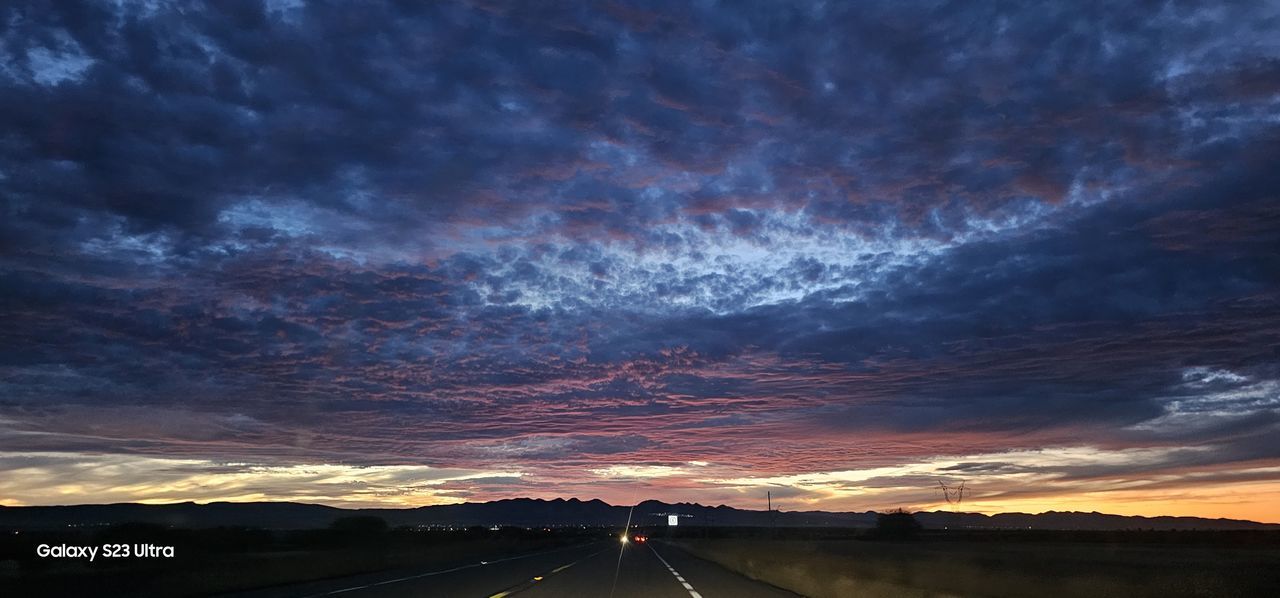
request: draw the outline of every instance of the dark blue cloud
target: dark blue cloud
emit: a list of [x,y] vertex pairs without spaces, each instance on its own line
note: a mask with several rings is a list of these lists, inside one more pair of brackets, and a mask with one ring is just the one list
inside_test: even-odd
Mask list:
[[[554,8],[519,2],[366,3],[359,12],[329,4],[220,3],[192,6],[11,3],[0,13],[0,199],[0,432],[0,451],[92,450],[244,459],[474,465],[501,455],[536,463],[618,464],[729,458],[767,472],[857,467],[874,445],[880,457],[977,453],[1083,441],[1099,447],[1213,445],[1196,467],[1280,457],[1256,438],[1276,430],[1280,319],[1276,156],[1280,140],[1274,9],[1246,4],[1209,9],[1182,2],[1021,7],[979,2],[940,2],[908,10],[895,3],[609,4]],[[827,444],[763,451],[777,434]],[[177,422],[148,432],[136,419],[141,408]],[[929,450],[918,440],[942,434],[954,439]]]

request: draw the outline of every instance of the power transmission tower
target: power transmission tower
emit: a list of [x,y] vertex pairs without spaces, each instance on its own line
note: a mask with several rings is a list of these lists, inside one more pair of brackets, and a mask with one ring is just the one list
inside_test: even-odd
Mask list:
[[951,507],[954,512],[962,502],[964,498],[966,481],[962,480],[958,485],[949,485],[939,479],[938,485],[943,494],[945,500]]

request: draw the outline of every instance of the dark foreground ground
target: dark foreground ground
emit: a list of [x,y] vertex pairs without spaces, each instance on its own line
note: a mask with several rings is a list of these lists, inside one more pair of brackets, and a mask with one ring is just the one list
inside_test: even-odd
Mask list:
[[1280,583],[1280,532],[1163,532],[1141,531],[1111,532],[926,532],[913,539],[870,539],[833,533],[739,532],[688,534],[672,541],[690,553],[744,575],[809,597],[1031,597],[1042,598],[1069,597],[1247,597],[1276,596]]
[[[533,530],[515,529],[425,530],[321,530],[275,531],[229,528],[189,530],[146,525],[122,525],[104,529],[57,532],[8,532],[0,541],[0,596],[82,596],[89,587],[106,596],[203,596],[254,589],[281,587],[313,580],[338,579],[378,572],[418,572],[432,568],[442,569],[504,559],[587,544],[613,541],[610,529]],[[174,557],[141,557],[107,558],[100,552],[92,563],[83,558],[39,558],[38,545],[99,546],[140,543],[174,546]]]
[[[614,529],[389,530],[360,528],[295,531],[240,529],[188,530],[128,525],[100,529],[6,534],[0,542],[0,595],[225,596],[256,598],[319,596],[476,596],[483,598],[518,596],[772,597],[777,596],[987,596],[1084,597],[1271,596],[1280,584],[1280,532],[975,532],[963,531],[925,532],[912,539],[869,537],[865,531],[821,529],[636,529],[651,540],[622,546]],[[174,558],[60,559],[35,557],[38,544],[97,545],[145,543],[175,546]]]

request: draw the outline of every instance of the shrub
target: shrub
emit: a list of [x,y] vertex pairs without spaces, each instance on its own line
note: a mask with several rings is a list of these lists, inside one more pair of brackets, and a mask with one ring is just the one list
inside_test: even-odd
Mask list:
[[922,527],[912,514],[902,509],[897,509],[892,511],[877,514],[876,524],[871,533],[872,538],[883,539],[912,539],[921,531]]

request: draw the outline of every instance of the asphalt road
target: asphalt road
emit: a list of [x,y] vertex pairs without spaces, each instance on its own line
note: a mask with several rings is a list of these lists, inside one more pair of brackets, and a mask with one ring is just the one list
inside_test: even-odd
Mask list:
[[691,556],[671,545],[658,542],[620,546],[617,542],[605,541],[533,553],[501,561],[465,564],[441,570],[374,574],[288,586],[238,594],[245,598],[291,598],[333,596],[344,598],[371,598],[408,596],[497,598],[576,597],[605,598],[704,598],[731,597],[739,598],[794,597],[791,593],[749,579],[717,565]]
[[[710,598],[729,597],[754,598],[795,597],[795,594],[754,581],[713,563],[696,558],[671,545],[657,542],[630,544],[623,550],[621,560],[617,547],[585,559],[554,575],[544,576],[542,580],[517,586],[509,596],[524,598],[549,597],[605,597],[611,595],[615,598]],[[617,582],[614,586],[615,571]]]

